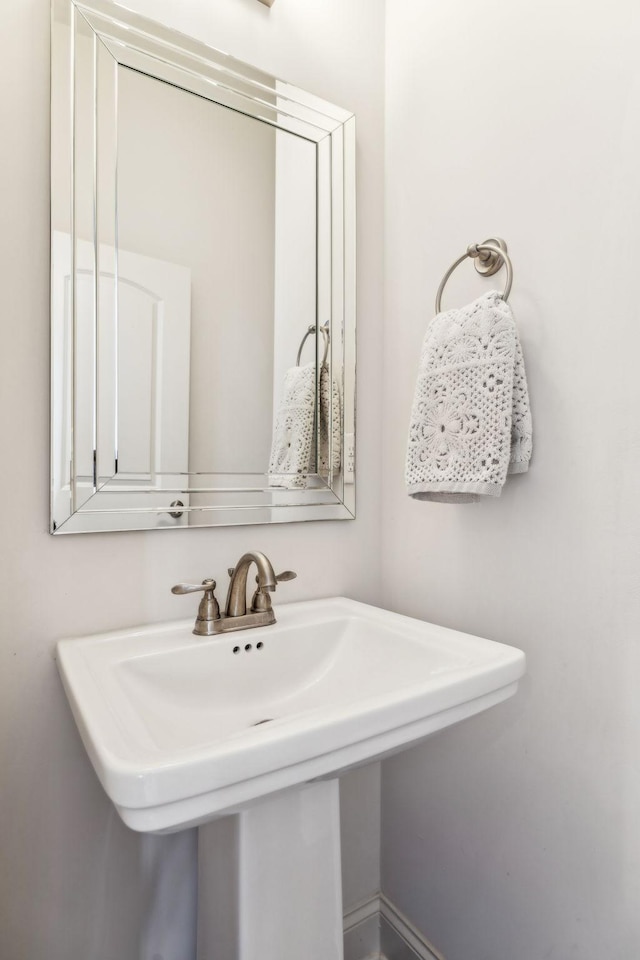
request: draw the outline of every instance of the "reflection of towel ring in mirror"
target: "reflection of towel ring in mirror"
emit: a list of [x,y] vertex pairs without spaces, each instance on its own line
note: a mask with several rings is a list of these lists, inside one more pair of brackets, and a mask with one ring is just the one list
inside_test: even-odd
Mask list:
[[436,314],[441,313],[441,299],[446,283],[456,268],[468,257],[474,259],[477,272],[485,276],[490,276],[497,272],[503,264],[506,268],[507,277],[502,299],[507,301],[510,293],[513,279],[513,268],[507,252],[507,244],[499,238],[492,238],[482,243],[470,245],[465,253],[453,263],[444,276],[437,291],[435,304]]
[[[329,331],[327,325],[321,325],[319,329],[324,338],[324,352],[322,361],[322,365],[326,364],[330,339]],[[301,342],[299,348],[295,365],[300,366],[300,361],[303,348],[307,339],[311,334],[315,334],[318,328],[314,325],[310,325]]]

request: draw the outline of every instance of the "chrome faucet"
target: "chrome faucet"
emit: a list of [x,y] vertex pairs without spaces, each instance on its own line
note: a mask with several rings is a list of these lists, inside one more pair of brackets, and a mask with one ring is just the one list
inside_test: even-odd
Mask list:
[[[270,593],[275,591],[277,582],[294,579],[297,575],[292,571],[285,571],[279,575],[275,574],[272,566],[265,554],[259,551],[251,551],[242,555],[235,567],[228,570],[230,581],[227,596],[225,611],[221,614],[213,591],[216,585],[215,580],[207,579],[201,585],[189,584],[178,584],[171,589],[173,594],[184,594],[203,590],[205,595],[200,605],[193,633],[202,636],[206,636],[272,624],[276,619],[271,602]],[[253,562],[257,568],[256,582],[258,586],[253,595],[249,612],[247,612],[247,580],[249,569]]]

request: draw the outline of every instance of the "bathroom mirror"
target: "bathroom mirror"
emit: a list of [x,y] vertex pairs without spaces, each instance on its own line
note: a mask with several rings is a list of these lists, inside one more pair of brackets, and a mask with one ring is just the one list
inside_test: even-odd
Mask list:
[[51,531],[61,533],[350,518],[354,516],[355,370],[355,120],[349,112],[106,0],[52,0],[51,420]]

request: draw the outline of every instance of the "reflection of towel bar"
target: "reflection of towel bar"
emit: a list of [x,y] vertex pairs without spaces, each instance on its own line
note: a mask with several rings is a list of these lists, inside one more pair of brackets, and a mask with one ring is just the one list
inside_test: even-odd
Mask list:
[[512,264],[507,252],[507,244],[499,238],[492,238],[479,244],[471,244],[463,255],[455,261],[445,274],[441,282],[436,295],[436,314],[441,312],[441,299],[446,283],[454,271],[467,257],[474,258],[477,272],[485,276],[490,276],[497,272],[503,264],[506,268],[507,276],[502,299],[507,301],[512,286],[513,274]]
[[[314,325],[310,325],[301,342],[299,348],[295,365],[300,366],[300,361],[303,348],[307,339],[311,334],[315,334],[318,328]],[[328,327],[324,325],[319,327],[320,332],[324,338],[324,351],[322,363],[324,365],[327,359],[330,339]]]

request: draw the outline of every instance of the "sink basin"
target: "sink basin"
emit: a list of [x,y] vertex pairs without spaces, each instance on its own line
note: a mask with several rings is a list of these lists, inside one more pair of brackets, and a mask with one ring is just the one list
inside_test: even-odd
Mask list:
[[276,606],[277,624],[204,639],[192,634],[193,619],[58,642],[58,663],[65,689],[87,751],[102,785],[127,825],[139,831],[172,832],[239,810],[251,802],[297,784],[334,776],[351,767],[403,748],[448,725],[491,706],[514,693],[525,668],[524,654],[517,649],[406,617],[341,597]]

